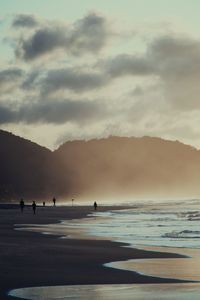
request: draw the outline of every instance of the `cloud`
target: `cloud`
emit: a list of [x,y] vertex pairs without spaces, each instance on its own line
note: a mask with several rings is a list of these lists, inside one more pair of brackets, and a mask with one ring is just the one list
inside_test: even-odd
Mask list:
[[139,76],[147,76],[155,73],[155,69],[153,65],[150,61],[144,57],[134,56],[136,55],[121,54],[112,59],[104,61],[105,62],[100,62],[99,65],[104,66],[106,73],[108,73],[112,78],[117,77],[130,75]]
[[15,123],[16,121],[16,115],[14,111],[10,108],[5,106],[6,105],[0,104],[0,124]]
[[97,54],[105,45],[110,35],[111,35],[107,20],[102,16],[95,13],[91,13],[79,21],[73,23],[71,27],[63,25],[57,25],[50,23],[37,29],[32,35],[26,38],[20,38],[15,52],[16,56],[26,61],[30,61],[51,53],[56,50],[60,49],[64,50],[67,54],[72,55],[82,55],[86,53],[90,53]]
[[1,85],[8,81],[12,81],[17,79],[18,78],[22,77],[23,73],[24,73],[21,69],[17,68],[9,68],[11,69],[0,70],[0,85]]
[[30,90],[38,86],[38,81],[40,80],[40,76],[43,74],[41,70],[39,68],[37,69],[32,69],[30,73],[28,73],[26,77],[25,77],[23,82],[21,86],[22,88],[22,89],[26,90]]
[[76,93],[80,93],[88,91],[89,92],[93,90],[98,89],[105,86],[109,84],[109,77],[102,73],[90,70],[85,71],[80,69],[76,67],[71,67],[67,68],[55,69],[47,70],[39,68],[33,69],[27,76],[22,84],[22,88],[25,90],[32,90],[30,89],[38,90],[44,96],[49,96],[59,91],[70,90]]
[[69,122],[80,124],[93,122],[97,120],[106,114],[106,110],[102,107],[98,101],[84,100],[73,100],[67,99],[59,100],[53,100],[49,101],[40,101],[33,103],[30,102],[23,104],[16,109],[13,109],[13,104],[12,106],[0,105],[0,124],[13,123],[18,122],[29,124],[40,123],[44,123],[61,124]]
[[199,72],[199,66],[195,63],[197,63],[200,57],[200,41],[198,40],[192,39],[188,37],[179,36],[173,35],[175,36],[162,36],[153,40],[148,50],[147,54],[147,58],[153,62],[156,66],[157,72],[159,73],[164,77],[176,77],[181,78],[190,75],[194,75]]
[[151,59],[152,63],[156,65],[157,73],[162,81],[165,89],[164,95],[167,101],[172,105],[178,109],[185,110],[191,110],[200,108],[199,98],[200,90],[199,80],[200,72],[200,41],[188,37],[170,36],[163,36],[153,41],[147,55]]
[[[158,82],[158,86],[162,90],[163,96],[168,103],[176,109],[187,110],[199,109],[200,107],[199,99],[200,89],[199,81],[200,73],[200,40],[193,39],[189,37],[180,35],[162,35],[147,44],[146,52],[142,55],[128,54],[123,54],[101,61],[97,64],[111,79],[120,78],[127,76],[134,76],[140,77],[141,81],[148,77]],[[144,96],[148,97],[148,92],[147,94]]]
[[55,50],[59,48],[65,48],[66,40],[66,31],[62,28],[56,27],[54,28],[46,28],[38,29],[30,38],[26,39],[20,39],[16,50],[16,55],[26,61],[29,61],[37,58],[46,54],[48,54]]
[[128,54],[121,54],[109,59],[99,62],[98,65],[105,69],[105,71],[113,77],[117,77],[130,75],[135,76],[140,76],[157,75],[163,78],[171,77],[172,78],[176,77],[181,78],[190,75],[194,75],[199,74],[199,67],[197,63],[199,59],[200,55],[200,41],[188,38],[184,38],[179,36],[160,36],[155,39],[149,44],[147,44],[146,52],[142,55]]
[[84,18],[78,21],[74,24],[74,27],[71,32],[69,37],[68,44],[70,45],[71,51],[74,55],[86,52],[91,52],[95,54],[104,47],[107,41],[107,40],[111,35],[111,30],[110,30],[108,22],[106,18],[96,13],[90,13]]
[[37,19],[34,15],[24,14],[20,14],[16,15],[12,23],[12,26],[15,27],[26,27],[31,28],[35,27],[39,25],[39,22],[38,17]]
[[[188,125],[189,130],[193,125],[193,113],[199,113],[200,105],[199,97],[200,93],[200,40],[181,34],[177,34],[172,30],[154,30],[147,39],[143,41],[144,48],[142,50],[139,33],[134,38],[129,35],[129,40],[122,39],[122,31],[117,37],[117,42],[113,47],[105,50],[100,58],[99,53],[112,39],[116,31],[112,29],[109,19],[97,13],[90,13],[81,19],[70,24],[53,21],[42,20],[32,15],[16,15],[12,25],[16,30],[11,45],[16,51],[18,68],[12,67],[0,71],[0,90],[3,96],[0,105],[0,124],[31,124],[35,124],[48,126],[57,124],[61,127],[69,128],[68,136],[76,127],[76,137],[79,133],[83,137],[111,134],[130,135],[142,135],[147,134],[174,137],[183,137],[186,123],[188,117],[190,121]],[[18,100],[17,105],[6,103],[14,98]],[[44,58],[50,58],[47,63],[43,63]],[[197,120],[195,126],[198,135]],[[8,66],[13,66],[11,59]],[[23,104],[20,99],[27,99]],[[193,134],[188,130],[188,137]],[[181,120],[180,123],[176,122],[176,118]],[[88,58],[87,54],[94,55]],[[6,98],[2,93],[6,93]],[[25,69],[26,73],[21,70]]]
[[18,85],[19,81],[23,79],[24,73],[24,72],[22,69],[18,68],[7,68],[9,69],[0,70],[0,91],[1,93],[5,92],[9,92],[10,91],[15,87]]
[[40,83],[44,94],[46,94],[54,92],[58,90],[70,89],[76,92],[81,92],[91,90],[102,87],[103,86],[107,84],[107,80],[105,76],[103,74],[92,72],[80,72],[79,70],[71,68],[67,68],[69,69],[64,69],[50,70],[47,74],[46,76]]

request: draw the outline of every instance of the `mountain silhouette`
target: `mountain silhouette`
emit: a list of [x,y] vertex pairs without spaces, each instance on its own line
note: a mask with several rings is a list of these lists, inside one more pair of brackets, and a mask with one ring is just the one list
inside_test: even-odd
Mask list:
[[104,198],[109,197],[122,198],[127,196],[132,198],[143,197],[172,197],[176,196],[187,197],[199,196],[200,190],[199,184],[200,178],[200,152],[193,147],[181,143],[177,141],[167,141],[160,138],[144,137],[140,138],[114,137],[84,141],[83,140],[66,142],[53,152],[30,141],[14,135],[5,131],[0,130],[0,164],[1,168],[0,177],[0,197],[1,201],[10,200],[16,200],[22,197],[26,199],[48,199],[54,196],[59,197],[64,200],[70,197],[77,197],[84,198],[95,197]]
[[51,151],[32,142],[14,135],[5,131],[0,130],[0,164],[1,168],[0,175],[0,198],[6,200],[12,200],[21,197],[25,197],[30,199],[44,197],[48,196],[50,183],[54,193],[54,188],[55,176],[52,170],[57,164],[54,163]]

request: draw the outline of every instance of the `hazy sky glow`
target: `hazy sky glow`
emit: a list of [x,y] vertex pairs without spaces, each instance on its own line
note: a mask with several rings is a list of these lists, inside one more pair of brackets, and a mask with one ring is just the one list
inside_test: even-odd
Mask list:
[[200,22],[199,18],[200,0],[148,0],[130,0],[72,1],[64,0],[54,1],[0,0],[1,8],[0,17],[1,51],[0,74],[0,128],[7,130],[53,149],[65,140],[106,137],[110,135],[131,136],[140,136],[147,135],[182,141],[200,148],[200,83]]

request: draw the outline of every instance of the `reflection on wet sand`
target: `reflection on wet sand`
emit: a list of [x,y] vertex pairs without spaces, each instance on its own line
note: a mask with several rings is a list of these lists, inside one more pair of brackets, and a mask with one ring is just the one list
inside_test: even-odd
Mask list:
[[151,300],[174,300],[172,299],[181,300],[187,300],[191,298],[194,300],[199,300],[200,290],[200,284],[190,283],[185,284],[158,284],[136,285],[132,284],[124,285],[85,285],[50,287],[46,287],[30,288],[20,289],[11,291],[9,295],[21,298],[24,298],[34,300],[56,300],[58,299],[67,300],[71,299],[76,300],[119,300],[123,299],[124,300],[142,300],[146,299]]
[[159,259],[137,259],[106,264],[106,266],[125,270],[129,270],[138,272],[138,273],[156,277],[169,278],[187,280],[196,281],[200,281],[200,249],[179,248],[159,247],[138,247],[138,248],[147,250],[151,251],[155,251],[182,254],[188,257],[182,258],[169,258],[163,259],[165,258]]

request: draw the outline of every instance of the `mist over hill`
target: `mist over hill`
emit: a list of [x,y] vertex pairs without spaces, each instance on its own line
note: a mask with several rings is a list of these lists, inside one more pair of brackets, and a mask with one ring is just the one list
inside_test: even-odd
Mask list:
[[174,196],[191,196],[197,195],[200,191],[199,185],[200,175],[200,152],[194,148],[183,144],[179,142],[168,141],[157,138],[145,137],[141,138],[109,137],[111,138],[86,141],[77,141],[67,142],[63,145],[54,153],[62,162],[64,167],[71,175],[71,182],[70,186],[76,190],[77,186],[81,195],[86,195],[90,194],[101,197],[112,196],[124,196],[129,195],[133,197],[144,196],[159,196],[163,197]]
[[72,197],[84,198],[93,197],[100,198],[117,197],[123,199],[123,197],[135,198],[140,197],[152,198],[153,197],[192,197],[200,195],[200,153],[197,149],[179,142],[169,141],[158,138],[145,137],[139,138],[115,137],[111,137],[104,139],[95,139],[87,141],[76,141],[66,142],[53,152],[32,142],[4,131],[0,131],[0,163],[1,167],[0,178],[0,197],[1,201],[8,200],[16,200],[22,197],[29,199],[48,199],[54,196],[64,200]]

